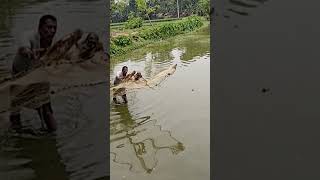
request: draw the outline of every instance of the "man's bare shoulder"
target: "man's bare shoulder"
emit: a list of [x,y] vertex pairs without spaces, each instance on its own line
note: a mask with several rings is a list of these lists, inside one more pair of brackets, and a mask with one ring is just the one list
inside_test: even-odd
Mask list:
[[17,44],[17,48],[22,47],[29,47],[31,42],[34,41],[38,41],[39,38],[36,31],[30,30],[22,32],[18,39]]
[[32,39],[36,37],[38,33],[36,31],[32,30],[28,30],[23,32],[22,31],[20,38],[25,39]]

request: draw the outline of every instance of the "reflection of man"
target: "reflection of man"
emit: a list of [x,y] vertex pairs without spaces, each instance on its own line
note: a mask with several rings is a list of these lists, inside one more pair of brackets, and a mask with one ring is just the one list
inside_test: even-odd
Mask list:
[[[162,130],[161,126],[157,125],[157,120],[149,116],[141,117],[137,119],[134,118],[126,106],[120,106],[113,109],[119,116],[113,120],[111,117],[110,129],[118,129],[115,131],[111,131],[110,134],[111,143],[110,144],[110,153],[114,156],[113,159],[117,156],[117,161],[112,161],[116,163],[125,162],[131,165],[132,170],[140,170],[139,167],[144,169],[140,169],[146,171],[144,172],[151,173],[157,165],[157,157],[159,150],[166,149],[169,154],[170,150],[172,154],[175,155],[185,150],[184,145],[174,137],[171,134],[171,132],[165,131]],[[126,160],[127,154],[131,154],[130,158]],[[136,133],[122,133],[124,132],[138,132]],[[144,132],[139,131],[139,129],[144,129]],[[143,136],[140,136],[142,132]],[[160,139],[161,143],[158,143]],[[118,148],[119,146],[124,148]]]
[[[45,15],[40,18],[38,29],[38,31],[29,33],[24,36],[20,45],[17,53],[13,63],[13,74],[15,74],[28,70],[33,66],[46,51],[52,44],[54,36],[55,36],[57,27],[57,21],[55,17],[51,15]],[[49,103],[43,105],[37,108],[41,120],[44,120],[49,131],[56,131],[56,123],[53,114],[50,101]],[[21,129],[20,111],[16,112],[12,112],[10,116],[10,120],[13,128],[17,130]]]

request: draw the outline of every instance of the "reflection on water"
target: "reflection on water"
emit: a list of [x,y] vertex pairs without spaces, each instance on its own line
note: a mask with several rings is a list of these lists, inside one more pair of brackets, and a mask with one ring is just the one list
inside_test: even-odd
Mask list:
[[[146,172],[150,173],[156,168],[158,161],[156,158],[157,152],[162,149],[166,149],[170,150],[173,154],[177,154],[185,149],[184,148],[183,144],[174,138],[169,131],[162,130],[160,125],[156,125],[156,120],[152,120],[150,116],[144,117],[137,119],[133,119],[129,111],[127,106],[114,106],[111,111],[113,112],[111,117],[110,128],[110,133],[111,137],[110,144],[111,151],[110,153],[114,156],[112,160],[113,162],[121,164],[128,165],[130,171],[139,172],[141,169]],[[127,157],[129,153],[131,157]],[[116,116],[120,116],[117,119]]]
[[243,17],[249,16],[253,13],[252,10],[258,8],[267,2],[269,1],[267,0],[223,0],[223,8],[216,9],[216,10],[219,16],[221,14],[224,18],[228,19],[231,18],[231,19],[238,16]]
[[[2,137],[1,148],[0,156],[1,156],[0,175],[1,179],[63,179],[67,179],[67,174],[65,170],[64,164],[60,162],[60,156],[57,150],[56,145],[56,141],[52,138],[48,137],[28,138]],[[38,163],[45,165],[46,166],[39,166]],[[48,173],[52,175],[48,178]],[[53,174],[50,169],[54,170]]]
[[209,75],[210,56],[209,33],[209,28],[207,27],[194,33],[188,34],[157,43],[152,44],[121,57],[116,57],[111,60],[111,66],[110,79],[113,80],[116,73],[125,65],[129,67],[129,72],[135,70],[141,72],[144,78],[150,79],[173,64],[178,64],[177,69],[175,73],[154,89],[146,89],[129,92],[127,95],[129,101],[127,105],[115,105],[111,103],[110,125],[111,179],[122,179],[143,180],[151,179],[158,180],[163,179],[170,180],[183,179],[188,180],[199,179],[204,180],[210,178],[209,165]]
[[[88,87],[71,89],[52,96],[52,105],[54,109],[54,114],[59,126],[55,136],[47,135],[36,136],[29,134],[25,134],[17,136],[8,132],[1,136],[0,159],[5,163],[0,165],[0,178],[5,178],[20,179],[18,178],[35,179],[94,179],[100,177],[105,177],[107,173],[107,157],[105,152],[108,143],[104,140],[106,135],[105,133],[106,123],[101,119],[106,119],[105,112],[105,101],[101,98],[101,94],[105,94],[106,85],[99,85]],[[36,130],[40,128],[40,120],[36,112],[28,109],[23,109],[22,113],[24,128]],[[99,104],[102,106],[92,107],[92,104]],[[89,159],[86,154],[93,154]]]
[[[74,179],[93,179],[102,178],[107,179],[108,174],[107,159],[107,148],[106,133],[107,125],[105,122],[106,117],[105,113],[106,105],[105,98],[106,83],[89,85],[79,85],[75,88],[64,88],[58,93],[51,95],[52,106],[59,128],[55,135],[35,135],[29,134],[17,135],[6,131],[8,127],[8,112],[0,113],[0,179],[37,179],[41,180]],[[0,79],[10,74],[11,66],[17,43],[23,30],[33,30],[37,27],[39,17],[44,14],[52,14],[56,16],[58,21],[57,39],[79,28],[86,32],[94,32],[98,34],[100,39],[106,39],[105,10],[106,1],[98,0],[90,1],[72,0],[53,1],[39,0],[27,1],[25,0],[1,1],[0,14]],[[21,115],[23,125],[26,129],[30,129],[37,132],[41,127],[41,122],[36,111],[28,109],[22,109]],[[73,68],[74,71],[69,72],[70,77],[76,77],[83,80],[89,77],[90,73],[85,71],[78,72]],[[57,84],[61,83],[65,85],[68,83],[64,75],[56,73],[55,78]],[[1,92],[1,99],[7,99],[5,92]],[[91,74],[91,79],[95,77]],[[53,71],[55,67],[51,69]]]

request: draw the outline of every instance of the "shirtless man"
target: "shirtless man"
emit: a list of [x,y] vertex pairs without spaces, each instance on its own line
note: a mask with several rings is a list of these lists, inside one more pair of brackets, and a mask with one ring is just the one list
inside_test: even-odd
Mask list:
[[[140,72],[133,71],[132,73],[128,74],[128,70],[127,66],[124,66],[121,71],[118,72],[114,81],[114,85],[116,86],[121,83],[129,81],[137,81],[143,79],[145,81],[142,77],[142,76]],[[122,97],[125,103],[127,103],[127,98],[125,93]],[[116,95],[113,96],[113,101],[118,104],[116,97]]]
[[[127,66],[123,66],[121,71],[117,72],[114,82],[114,86],[118,85],[119,84],[124,80],[129,77],[127,77],[128,68]],[[127,102],[127,98],[125,93],[123,96],[122,94],[122,98],[126,104]],[[118,103],[115,95],[113,98],[113,101],[116,103]]]
[[[50,15],[45,15],[40,18],[38,30],[30,33],[25,36],[19,47],[13,63],[13,75],[28,70],[32,68],[33,64],[37,63],[40,58],[52,44],[54,36],[55,36],[57,27],[57,20],[54,16]],[[55,131],[57,127],[56,126],[56,122],[53,116],[53,113],[50,102],[43,105],[37,109],[41,120],[44,120],[45,123],[49,132]],[[10,118],[11,124],[13,129],[18,131],[22,128],[20,116],[20,110],[15,112],[11,112]]]

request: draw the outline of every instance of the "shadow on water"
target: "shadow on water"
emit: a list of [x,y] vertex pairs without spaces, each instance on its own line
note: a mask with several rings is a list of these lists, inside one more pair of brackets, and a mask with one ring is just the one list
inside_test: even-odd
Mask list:
[[[156,124],[156,120],[149,116],[134,119],[127,106],[119,106],[113,106],[111,111],[113,112],[112,116],[117,116],[117,118],[111,118],[110,127],[110,134],[111,152],[110,152],[113,156],[112,161],[119,164],[128,166],[130,171],[137,172],[142,170],[147,173],[151,173],[157,167],[158,163],[156,156],[159,150],[167,149],[173,154],[177,154],[185,149],[182,143],[180,142],[172,136],[170,131],[162,130],[161,126]],[[133,156],[127,158],[127,154],[132,154]]]

